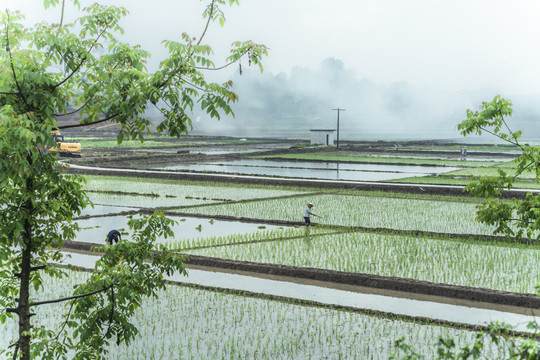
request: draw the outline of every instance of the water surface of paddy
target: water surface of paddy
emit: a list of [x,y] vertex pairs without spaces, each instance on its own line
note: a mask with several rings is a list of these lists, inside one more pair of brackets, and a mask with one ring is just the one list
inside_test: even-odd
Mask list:
[[305,162],[261,160],[235,160],[226,162],[213,162],[197,164],[189,164],[171,165],[158,168],[170,170],[207,171],[227,173],[235,173],[255,175],[281,176],[286,177],[338,180],[371,181],[391,180],[415,176],[424,176],[453,171],[459,169],[454,167],[430,166],[422,166],[379,164],[341,164],[330,162]]

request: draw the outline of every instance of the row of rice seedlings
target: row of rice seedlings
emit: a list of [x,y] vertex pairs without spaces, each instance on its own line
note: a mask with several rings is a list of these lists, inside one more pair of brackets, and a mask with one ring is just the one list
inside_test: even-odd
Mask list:
[[[110,344],[108,359],[245,359],[249,358],[258,359],[329,358],[342,359],[387,359],[394,351],[394,341],[403,337],[407,343],[415,344],[415,349],[429,358],[434,358],[436,354],[436,344],[439,337],[453,337],[459,347],[474,340],[474,332],[432,324],[428,325],[409,321],[401,321],[399,315],[392,319],[329,308],[317,308],[300,305],[295,302],[283,302],[219,292],[170,285],[155,298],[145,299],[141,308],[132,319],[140,332],[135,341],[128,345]],[[69,291],[73,285],[84,281],[89,274],[70,272],[70,277],[62,279],[48,279],[40,297],[44,299],[54,298]],[[38,307],[35,322],[57,330],[69,308],[60,303]],[[0,347],[6,348],[9,340],[17,334],[16,321],[10,320],[0,330]],[[485,343],[488,358],[498,358],[506,354],[504,346]]]
[[185,212],[198,213],[210,215],[224,215],[275,220],[303,221],[303,211],[307,202],[311,202],[315,204],[313,211],[324,218],[314,218],[313,220],[325,225],[356,226],[405,230],[418,230],[436,232],[472,234],[492,234],[494,228],[475,222],[475,205],[470,203],[442,201],[433,201],[417,199],[350,196],[334,194],[278,199],[246,203],[223,204],[191,209],[181,209]]
[[[237,234],[232,234],[220,236],[188,238],[187,239],[177,238],[163,243],[170,249],[187,249],[201,247],[209,247],[235,244],[251,242],[262,242],[277,239],[285,239],[304,236],[306,232],[306,228],[298,226],[300,227],[280,227],[276,229],[260,230],[256,232]],[[331,231],[323,227],[318,228],[314,227],[310,231],[311,236]]]
[[[457,175],[464,175],[471,176],[469,175],[480,176],[499,176],[498,171],[500,167],[496,168],[477,168],[461,170],[455,171],[450,174]],[[532,180],[536,179],[536,172],[531,170],[522,172],[518,179],[528,179]],[[516,173],[515,162],[513,167],[503,167],[504,170],[511,175]]]
[[148,193],[153,193],[160,194],[162,199],[167,196],[175,196],[177,200],[187,197],[214,199],[220,199],[241,200],[270,197],[291,195],[306,192],[305,189],[290,188],[273,186],[269,187],[253,185],[217,183],[211,182],[195,182],[153,179],[146,179],[121,177],[86,176],[87,182],[84,189]]
[[539,246],[518,244],[508,245],[479,244],[478,240],[438,240],[408,236],[367,233],[343,233],[317,237],[306,237],[302,240],[296,240],[239,245],[232,247],[211,248],[187,251],[192,254],[244,261],[326,269],[356,273],[364,273],[413,279],[441,283],[524,293],[536,293],[534,285],[540,282],[540,271],[538,267],[540,260]]
[[[434,176],[414,177],[404,178],[393,180],[389,180],[389,182],[403,183],[426,184],[436,184],[457,185],[461,185],[465,186],[470,183],[470,178],[467,176],[460,175],[452,178],[452,173],[448,173],[444,176]],[[539,189],[540,185],[530,180],[519,181],[519,180],[515,182],[513,187],[517,189]],[[477,202],[483,199],[476,199]],[[474,199],[473,197],[468,199]]]
[[195,205],[209,203],[220,203],[217,201],[208,201],[200,199],[181,197],[172,197],[162,196],[158,197],[132,196],[97,193],[86,193],[94,204],[103,204],[121,206],[127,206],[139,208],[150,208],[163,207],[178,206]]

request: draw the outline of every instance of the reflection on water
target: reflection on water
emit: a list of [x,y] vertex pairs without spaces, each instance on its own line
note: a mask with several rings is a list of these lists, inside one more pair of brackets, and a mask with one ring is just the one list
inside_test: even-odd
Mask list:
[[[178,274],[166,276],[166,279],[179,282],[254,292],[318,302],[364,309],[369,309],[413,316],[419,316],[471,324],[486,325],[493,321],[501,321],[509,324],[521,331],[527,331],[527,322],[537,320],[536,316],[518,314],[494,310],[427,301],[414,300],[359,292],[361,288],[356,291],[347,291],[324,287],[261,278],[251,276],[193,269],[188,269],[188,277]],[[88,268],[93,268],[98,257],[73,253],[63,262]]]
[[303,241],[305,246],[308,250],[312,248],[312,244],[310,232],[310,226],[305,226],[304,238]]
[[304,162],[261,160],[236,160],[225,162],[214,162],[198,164],[182,164],[163,167],[159,169],[176,170],[205,171],[259,175],[278,176],[300,178],[310,178],[336,180],[377,181],[398,179],[407,177],[432,175],[457,170],[458,168],[453,167],[431,166],[420,166],[385,164],[355,164],[311,162]]

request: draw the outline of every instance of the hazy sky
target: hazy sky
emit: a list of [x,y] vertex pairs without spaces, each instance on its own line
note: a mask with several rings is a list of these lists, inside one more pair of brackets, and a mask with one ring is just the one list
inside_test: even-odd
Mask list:
[[[497,94],[514,98],[518,96],[540,97],[540,1],[534,0],[298,0],[240,0],[240,6],[224,7],[227,20],[224,29],[215,24],[208,32],[206,40],[214,49],[218,66],[226,58],[228,48],[234,40],[253,40],[271,47],[270,56],[264,59],[265,71],[275,74],[283,72],[289,76],[292,68],[298,66],[316,70],[324,59],[332,57],[343,61],[345,68],[352,71],[358,80],[365,79],[384,86],[403,81],[412,86],[430,90],[438,105],[468,92],[487,90],[487,101]],[[141,45],[153,54],[156,63],[164,55],[160,43],[163,39],[179,40],[182,31],[198,38],[205,24],[200,15],[206,3],[195,0],[81,0],[82,5],[97,2],[127,7],[131,14],[122,22],[128,42]],[[1,8],[19,9],[26,14],[28,23],[45,19],[58,21],[60,8],[44,11],[41,0],[0,0]],[[225,80],[236,71],[237,67],[222,71],[221,75]],[[465,104],[477,108],[478,103]],[[459,108],[465,110],[465,105],[459,104]],[[71,12],[67,18],[77,16]],[[335,104],[344,108],[348,104]]]
[[[216,26],[211,30],[207,39],[218,54],[225,56],[227,47],[234,39],[251,39],[271,47],[271,55],[265,61],[265,70],[275,73],[281,72],[290,73],[292,66],[318,67],[321,61],[329,57],[338,58],[359,77],[382,83],[406,81],[412,84],[435,84],[443,90],[471,89],[489,86],[512,92],[540,94],[540,1],[531,0],[318,0],[240,0],[240,5],[225,9],[228,22],[222,30]],[[130,43],[139,43],[159,57],[159,40],[176,38],[185,31],[197,37],[200,33],[203,25],[200,15],[204,3],[197,0],[110,0],[98,2],[124,6],[131,12],[123,23]],[[19,9],[27,15],[29,22],[58,15],[58,8],[44,14],[41,0],[0,0],[2,8]],[[96,1],[80,0],[85,5]]]

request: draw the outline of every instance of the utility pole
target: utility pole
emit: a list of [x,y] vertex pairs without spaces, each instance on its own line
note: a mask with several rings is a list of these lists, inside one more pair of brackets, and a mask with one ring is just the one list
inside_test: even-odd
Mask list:
[[337,145],[337,149],[339,149],[339,116],[341,111],[345,111],[345,109],[337,108],[338,109],[333,109],[331,110],[337,111]]

